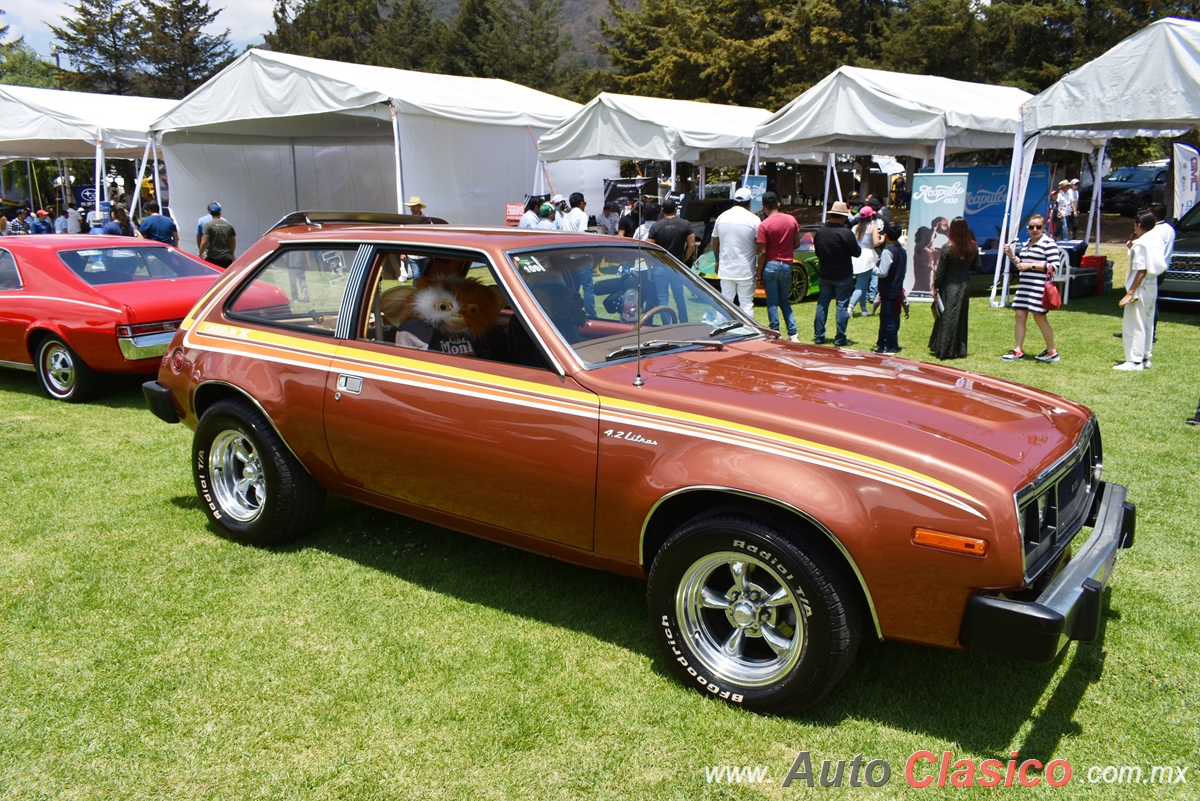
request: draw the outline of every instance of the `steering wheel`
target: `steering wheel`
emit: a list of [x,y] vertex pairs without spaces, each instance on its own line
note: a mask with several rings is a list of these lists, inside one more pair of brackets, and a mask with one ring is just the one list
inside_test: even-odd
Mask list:
[[675,311],[670,307],[666,305],[660,305],[652,308],[644,313],[638,322],[638,328],[642,327],[648,323],[656,314],[661,314],[666,320],[667,325],[678,323],[678,317]]

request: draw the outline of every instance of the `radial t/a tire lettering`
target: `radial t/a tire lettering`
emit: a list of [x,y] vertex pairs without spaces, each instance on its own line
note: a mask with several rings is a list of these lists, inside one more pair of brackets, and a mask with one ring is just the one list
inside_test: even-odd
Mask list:
[[651,625],[673,672],[687,685],[726,701],[760,711],[785,714],[799,711],[816,703],[838,682],[853,660],[861,637],[861,598],[847,576],[849,570],[824,548],[792,539],[776,525],[733,513],[699,517],[678,529],[664,544],[653,561],[648,582],[648,605]]
[[224,537],[250,545],[263,546],[281,543],[307,533],[317,525],[324,503],[324,492],[287,448],[261,412],[247,400],[239,398],[219,401],[204,412],[195,431],[192,458],[194,478],[199,499],[212,524]]

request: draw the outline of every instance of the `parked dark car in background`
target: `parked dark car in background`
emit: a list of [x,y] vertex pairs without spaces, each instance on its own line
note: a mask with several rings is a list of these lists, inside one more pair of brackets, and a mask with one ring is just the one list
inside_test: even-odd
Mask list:
[[[1127,216],[1133,216],[1140,210],[1147,208],[1151,202],[1163,202],[1167,183],[1169,179],[1169,170],[1168,166],[1148,165],[1117,168],[1103,178],[1101,209],[1103,213],[1115,213]],[[1081,194],[1080,207],[1086,209],[1091,199],[1091,192],[1086,190]]]

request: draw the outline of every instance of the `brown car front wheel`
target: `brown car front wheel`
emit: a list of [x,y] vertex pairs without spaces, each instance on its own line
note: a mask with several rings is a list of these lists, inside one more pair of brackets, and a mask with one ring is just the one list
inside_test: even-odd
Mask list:
[[846,578],[846,571],[823,548],[801,545],[768,523],[732,513],[697,517],[670,536],[653,561],[648,584],[648,602],[651,624],[672,670],[686,684],[731,703],[766,712],[791,714],[813,705],[835,685],[852,662],[860,640],[861,618],[859,597]]

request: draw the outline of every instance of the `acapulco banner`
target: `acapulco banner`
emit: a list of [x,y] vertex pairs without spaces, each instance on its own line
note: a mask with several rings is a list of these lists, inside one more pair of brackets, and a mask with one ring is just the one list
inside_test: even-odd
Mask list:
[[1200,200],[1200,152],[1195,148],[1185,144],[1174,143],[1174,198],[1173,219],[1179,219]]
[[930,298],[932,276],[941,247],[948,242],[949,223],[955,217],[963,215],[966,207],[968,172],[951,173],[921,173],[914,175],[909,227],[907,235],[907,248],[909,267],[904,287],[912,298]]
[[[986,241],[998,237],[1002,226],[1009,185],[1010,166],[963,168],[966,175],[966,199],[963,215],[981,248],[987,248]],[[1047,213],[1050,170],[1047,164],[1032,166],[1021,215],[1022,222],[1035,212]]]

